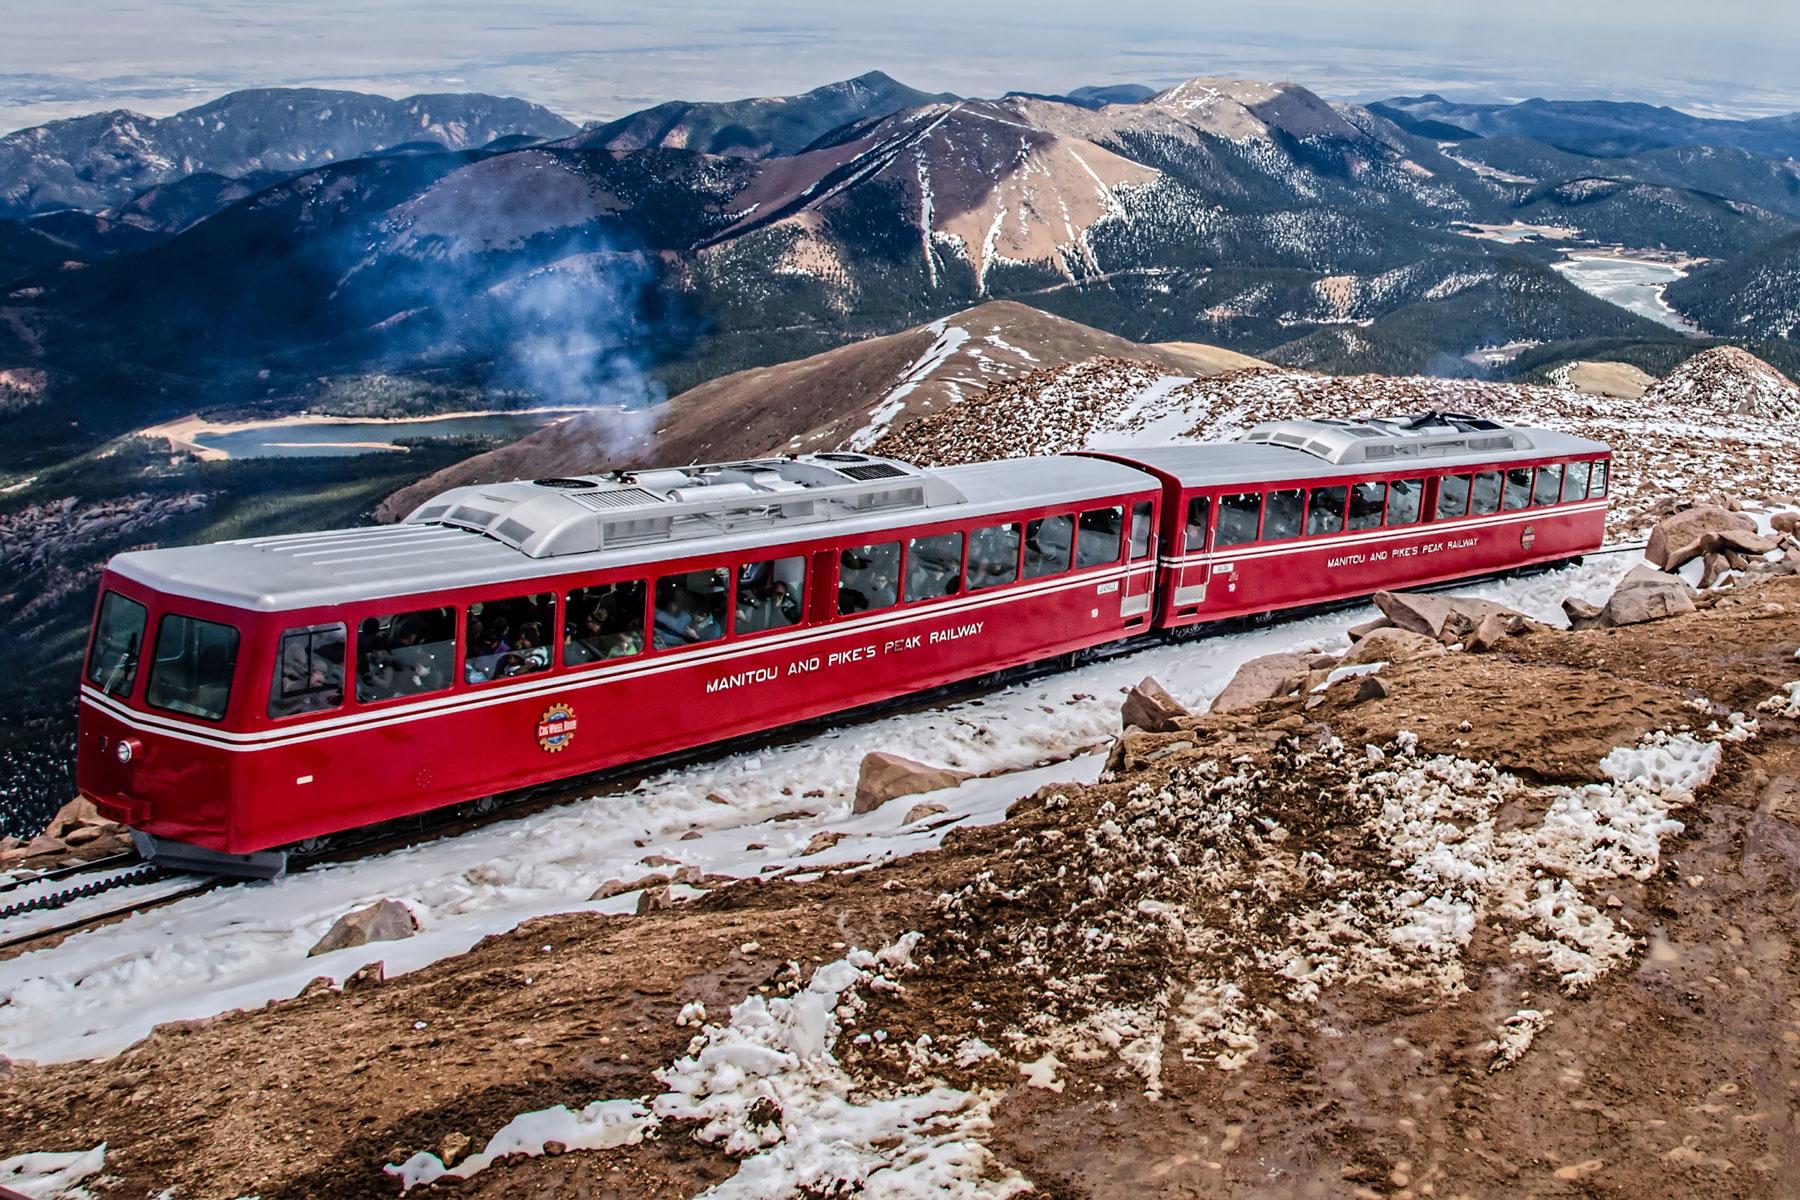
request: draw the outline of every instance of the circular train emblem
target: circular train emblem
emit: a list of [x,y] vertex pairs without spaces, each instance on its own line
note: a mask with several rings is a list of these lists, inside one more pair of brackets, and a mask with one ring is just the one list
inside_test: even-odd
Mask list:
[[563,702],[556,702],[546,709],[537,723],[536,737],[540,746],[544,751],[553,753],[562,751],[571,743],[577,726],[577,720],[572,706]]
[[1534,544],[1536,536],[1535,531],[1535,527],[1531,525],[1526,525],[1522,531],[1520,537],[1520,543],[1521,549],[1529,551]]

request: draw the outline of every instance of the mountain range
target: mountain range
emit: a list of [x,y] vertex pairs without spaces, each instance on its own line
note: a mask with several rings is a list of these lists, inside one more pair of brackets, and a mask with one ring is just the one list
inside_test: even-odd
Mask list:
[[1561,101],[1537,98],[1511,104],[1454,102],[1434,93],[1420,96],[1394,98],[1370,105],[1371,109],[1416,132],[1433,137],[1512,137],[1532,139],[1560,148],[1590,155],[1615,156],[1680,146],[1730,147],[1780,159],[1800,158],[1800,112],[1757,119],[1700,118],[1666,106],[1610,101]]
[[400,100],[347,91],[295,88],[242,90],[165,118],[154,118],[124,110],[106,111],[20,130],[0,138],[0,216],[16,218],[67,208],[96,212],[125,203],[148,188],[200,174],[237,179],[262,175],[270,178],[401,146],[439,150],[478,147],[506,135],[525,134],[536,140],[570,135],[576,126],[540,106],[520,100],[473,94],[414,95]]
[[[319,402],[343,379],[401,375],[445,394],[636,409],[722,376],[918,326],[985,301],[1008,297],[1138,343],[1199,341],[1313,370],[1541,374],[1578,357],[1608,357],[1663,371],[1701,343],[1578,287],[1551,266],[1571,250],[1627,246],[1691,264],[1692,277],[1668,291],[1698,325],[1785,363],[1791,274],[1768,267],[1800,232],[1800,179],[1792,162],[1721,142],[1774,145],[1784,121],[1724,122],[1630,104],[1459,105],[1427,96],[1363,106],[1327,102],[1301,85],[1200,77],[1148,96],[1129,85],[984,100],[931,95],[875,72],[793,97],[663,105],[582,131],[536,106],[488,97],[373,98],[311,91],[241,93],[158,122],[107,113],[10,135],[0,191],[42,209],[55,193],[75,206],[0,223],[0,369],[35,368],[49,380],[15,469],[186,408],[288,411]],[[99,174],[72,165],[128,142],[138,149]],[[78,428],[58,419],[59,400],[82,407]]]

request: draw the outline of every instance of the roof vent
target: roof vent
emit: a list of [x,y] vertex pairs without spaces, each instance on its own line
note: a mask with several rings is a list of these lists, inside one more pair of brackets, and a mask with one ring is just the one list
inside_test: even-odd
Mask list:
[[597,484],[592,480],[569,477],[556,477],[533,480],[534,485],[540,487],[559,490],[586,490],[595,488]]
[[860,481],[888,478],[905,477],[908,473],[887,463],[872,462],[859,465],[847,466],[840,468],[841,473],[850,478]]
[[1241,442],[1293,448],[1338,465],[1499,451],[1529,451],[1535,447],[1528,433],[1499,421],[1457,413],[1433,411],[1409,416],[1299,419],[1261,423],[1239,436]]

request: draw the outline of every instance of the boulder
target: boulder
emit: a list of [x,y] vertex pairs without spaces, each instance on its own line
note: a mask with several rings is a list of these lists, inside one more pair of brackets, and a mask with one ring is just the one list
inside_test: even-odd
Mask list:
[[913,806],[904,817],[903,824],[911,824],[949,811],[945,806],[933,803],[922,803]]
[[1190,711],[1172,696],[1152,677],[1147,676],[1131,689],[1124,702],[1121,715],[1124,726],[1138,728],[1151,732],[1169,732],[1178,728],[1177,719],[1193,715]]
[[1396,627],[1373,632],[1353,646],[1343,660],[1343,666],[1359,665],[1377,662],[1402,663],[1425,657],[1444,654],[1443,648],[1436,638],[1426,634]]
[[1706,535],[1728,530],[1756,531],[1755,521],[1747,515],[1732,512],[1718,505],[1701,505],[1673,513],[1657,523],[1648,540],[1645,557],[1660,570],[1672,571],[1704,552]]
[[1256,704],[1291,692],[1308,673],[1310,656],[1293,653],[1276,653],[1252,659],[1244,663],[1211,704],[1211,712],[1225,712],[1249,708]]
[[1776,512],[1771,518],[1771,526],[1776,532],[1789,535],[1800,536],[1800,513],[1790,511]]
[[1598,622],[1602,627],[1620,627],[1695,611],[1692,591],[1681,578],[1641,565],[1626,575],[1601,611]]
[[399,940],[413,936],[417,929],[416,919],[406,905],[391,899],[384,899],[362,909],[352,911],[339,918],[326,933],[308,952],[309,957],[344,948],[358,946],[377,941]]
[[1356,696],[1357,703],[1385,699],[1392,693],[1391,685],[1377,674],[1362,677]]
[[1489,614],[1476,623],[1474,627],[1463,640],[1464,648],[1471,653],[1486,653],[1491,651],[1510,634],[1510,622],[1499,614]]
[[870,812],[896,797],[954,787],[971,777],[969,773],[947,768],[935,767],[891,753],[878,751],[866,754],[861,763],[852,811],[859,814]]
[[67,840],[68,835],[78,828],[89,825],[108,826],[115,824],[100,815],[94,803],[85,796],[77,796],[59,809],[43,832],[53,838]]
[[1598,626],[1602,611],[1601,607],[1579,599],[1571,597],[1562,601],[1562,608],[1569,621],[1571,630],[1584,630]]
[[1734,551],[1740,554],[1757,557],[1779,548],[1783,542],[1779,535],[1764,535],[1753,530],[1730,529],[1718,532],[1709,539],[1713,544],[1708,548],[1727,554]]
[[1445,619],[1443,624],[1436,632],[1437,641],[1447,646],[1463,643],[1472,633],[1477,623],[1476,619],[1463,612],[1452,612]]
[[821,831],[815,833],[801,852],[801,857],[809,856],[823,851],[832,847],[843,838],[844,834],[837,831]]
[[670,881],[670,877],[662,873],[652,873],[631,881],[616,878],[608,880],[598,887],[589,897],[589,902],[603,900],[631,892],[666,886]]
[[636,907],[636,915],[642,915],[650,912],[664,910],[673,907],[675,900],[672,890],[667,886],[648,890],[640,894]]
[[1358,641],[1377,629],[1391,627],[1392,623],[1384,616],[1351,627],[1346,631],[1352,643]]
[[1514,610],[1494,602],[1471,597],[1418,593],[1380,592],[1373,599],[1393,626],[1435,638],[1454,614],[1468,619],[1471,627],[1484,616],[1495,613],[1505,616],[1516,615]]

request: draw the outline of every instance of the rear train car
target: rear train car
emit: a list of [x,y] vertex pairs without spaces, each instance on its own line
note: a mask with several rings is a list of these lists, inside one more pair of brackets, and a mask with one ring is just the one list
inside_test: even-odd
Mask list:
[[429,501],[402,524],[120,554],[104,573],[80,695],[79,786],[105,814],[138,830],[140,850],[172,864],[255,874],[282,870],[282,848],[348,829],[759,731],[1115,641],[1150,628],[1162,486],[1147,471],[1090,456],[1024,460],[924,471],[893,460],[848,453],[459,488]]
[[1257,425],[1236,442],[1093,451],[1098,455],[1151,472],[1165,485],[1157,604],[1160,627],[1173,629],[1233,617],[1363,596],[1381,590],[1434,584],[1578,557],[1603,543],[1611,455],[1604,443],[1457,414],[1430,413],[1412,417],[1296,420]]

